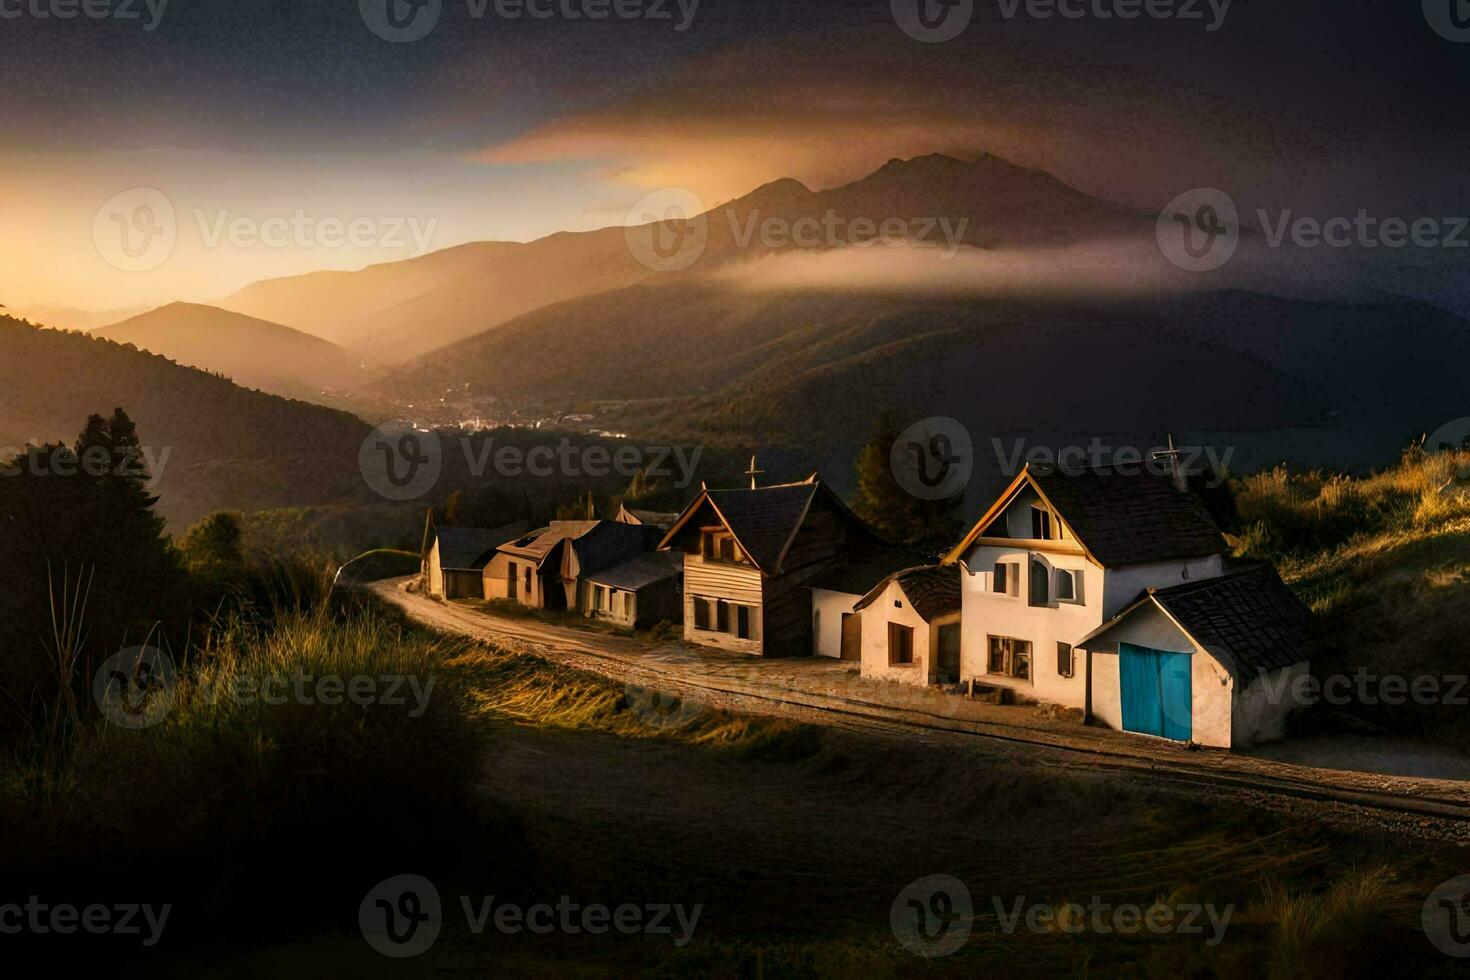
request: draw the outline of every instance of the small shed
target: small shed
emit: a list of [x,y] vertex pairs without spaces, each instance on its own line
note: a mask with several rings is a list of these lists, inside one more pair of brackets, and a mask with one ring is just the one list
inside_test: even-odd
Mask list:
[[919,685],[959,683],[962,599],[960,569],[953,565],[929,565],[906,569],[887,576],[856,603],[855,610],[861,617],[861,676]]
[[1164,588],[1152,588],[1078,643],[1089,655],[1089,715],[1115,729],[1217,747],[1236,748],[1283,737],[1287,718],[1297,706],[1293,696],[1297,678],[1310,671],[1311,614],[1269,565],[1258,565],[1210,579]]

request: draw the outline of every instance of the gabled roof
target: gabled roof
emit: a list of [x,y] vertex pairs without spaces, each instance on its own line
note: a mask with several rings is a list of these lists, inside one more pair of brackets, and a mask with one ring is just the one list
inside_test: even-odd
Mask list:
[[520,521],[492,529],[465,527],[435,526],[431,533],[439,545],[440,569],[468,571],[482,569],[500,544],[510,537],[524,532],[528,522]]
[[1076,644],[1084,647],[1145,605],[1157,606],[1192,641],[1210,653],[1235,676],[1249,678],[1311,659],[1311,614],[1270,565],[1263,564],[1219,577],[1149,591]]
[[682,571],[682,556],[673,552],[657,552],[653,553],[642,553],[594,573],[587,575],[587,580],[594,583],[628,591],[636,591],[648,585],[678,576]]
[[1060,517],[1089,556],[1104,568],[1149,562],[1205,556],[1229,551],[1219,529],[1197,493],[1176,489],[1170,478],[1143,470],[1128,474],[1109,467],[1064,470],[1027,465],[967,534],[964,540],[943,559],[945,563],[957,562],[1025,486],[1030,486]]
[[595,520],[577,521],[553,521],[550,525],[531,531],[516,539],[502,543],[497,550],[506,554],[534,561],[539,566],[562,541],[579,537],[594,528],[599,522]]
[[926,621],[961,610],[961,571],[955,565],[928,565],[905,569],[887,576],[854,605],[854,610],[861,610],[879,599],[891,583],[897,582],[913,608]]
[[659,544],[661,550],[669,547],[674,539],[707,503],[725,527],[729,529],[744,552],[761,571],[778,575],[785,555],[816,499],[820,496],[855,526],[871,537],[873,533],[850,511],[837,495],[814,475],[805,481],[748,489],[703,490],[685,509]]

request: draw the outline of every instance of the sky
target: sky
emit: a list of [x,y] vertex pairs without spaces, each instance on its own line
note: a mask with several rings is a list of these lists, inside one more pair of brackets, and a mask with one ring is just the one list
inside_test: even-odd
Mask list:
[[550,233],[621,224],[633,203],[658,187],[686,187],[711,206],[784,176],[820,189],[860,177],[894,156],[991,153],[1048,171],[1085,192],[1150,213],[1191,187],[1221,187],[1249,214],[1260,207],[1325,217],[1358,213],[1449,216],[1470,213],[1464,188],[1470,124],[1470,5],[1463,0],[1291,0],[809,0],[109,0],[0,0],[0,303],[104,310],[219,299],[257,279],[389,261],[473,240],[530,240]]

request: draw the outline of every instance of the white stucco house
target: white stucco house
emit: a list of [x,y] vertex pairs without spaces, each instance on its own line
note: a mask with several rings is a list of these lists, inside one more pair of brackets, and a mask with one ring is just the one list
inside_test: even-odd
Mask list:
[[1079,640],[1137,598],[1145,588],[1167,586],[1223,575],[1227,545],[1199,497],[1145,471],[1132,475],[1088,469],[1066,472],[1029,466],[1023,470],[944,560],[963,569],[962,668],[963,677],[1014,690],[1030,698],[1086,709],[1088,684],[1085,663],[1076,648]]

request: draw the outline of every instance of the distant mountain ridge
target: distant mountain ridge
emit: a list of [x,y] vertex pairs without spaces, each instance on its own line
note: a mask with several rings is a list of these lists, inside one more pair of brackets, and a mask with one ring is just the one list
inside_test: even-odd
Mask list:
[[[259,282],[217,303],[221,307],[287,325],[328,338],[374,362],[398,364],[481,333],[555,303],[635,285],[669,282],[669,273],[642,264],[629,249],[626,228],[617,226],[584,232],[561,232],[524,244],[496,242],[475,243],[401,262],[377,265],[355,272],[323,273]],[[1112,236],[1151,234],[1153,221],[1080,193],[1041,171],[1024,169],[989,155],[972,162],[932,154],[909,161],[893,160],[861,181],[817,192],[792,179],[777,180],[703,214],[708,236],[699,259],[686,271],[689,277],[715,272],[731,263],[794,248],[751,231],[770,220],[788,227],[802,219],[840,218],[846,235],[858,218],[878,226],[890,218],[912,223],[923,234],[923,219],[947,219],[950,228],[963,228],[962,244],[979,248],[1020,248],[1064,244]]]
[[0,386],[0,447],[18,450],[31,440],[71,442],[90,413],[106,414],[122,406],[137,424],[142,442],[159,458],[168,453],[159,484],[160,509],[176,533],[210,511],[223,508],[254,510],[336,500],[364,493],[356,454],[370,427],[350,414],[243,388],[221,378],[109,340],[37,326],[0,315],[0,362],[11,367],[6,385]]
[[283,325],[200,304],[177,302],[91,331],[95,335],[163,355],[185,365],[223,374],[239,385],[289,397],[319,399],[323,390],[355,387],[363,381],[359,370],[347,352],[323,339]]

